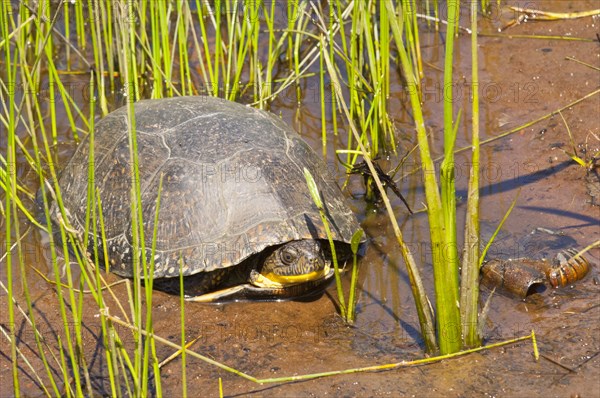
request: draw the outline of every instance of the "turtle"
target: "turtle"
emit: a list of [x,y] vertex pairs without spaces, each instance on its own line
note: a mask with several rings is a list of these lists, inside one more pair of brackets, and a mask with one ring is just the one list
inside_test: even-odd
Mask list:
[[[319,211],[310,195],[304,175],[304,168],[312,174],[324,203],[326,217],[337,252],[347,254],[352,236],[361,227],[326,164],[294,130],[272,113],[209,95],[140,100],[133,105],[137,147],[142,220],[147,244],[145,255],[149,265],[153,259],[152,285],[159,290],[178,291],[180,273],[184,276],[184,293],[188,299],[203,302],[216,302],[232,300],[276,300],[302,297],[322,290],[333,274],[328,240]],[[127,106],[110,113],[96,123],[94,133],[94,178],[102,209],[105,241],[89,232],[86,251],[98,254],[100,264],[108,264],[110,271],[122,277],[134,278],[134,251],[131,212],[133,171],[130,163],[129,122]],[[85,228],[90,147],[89,135],[79,146],[61,174],[58,183],[66,216],[71,227],[81,233]],[[49,208],[51,223],[58,224],[63,217],[55,201]],[[149,243],[153,236],[157,214],[155,250],[153,255]],[[141,266],[136,268],[142,278]]]

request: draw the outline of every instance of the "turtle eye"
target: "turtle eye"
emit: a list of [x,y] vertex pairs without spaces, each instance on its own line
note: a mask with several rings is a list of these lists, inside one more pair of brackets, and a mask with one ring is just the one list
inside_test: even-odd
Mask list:
[[283,250],[280,255],[281,260],[284,264],[289,265],[290,265],[295,262],[295,257],[294,253],[291,252],[286,250]]

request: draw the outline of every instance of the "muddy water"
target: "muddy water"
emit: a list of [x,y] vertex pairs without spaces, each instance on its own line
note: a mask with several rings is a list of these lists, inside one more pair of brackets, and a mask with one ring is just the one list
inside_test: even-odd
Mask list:
[[[227,396],[600,396],[600,342],[600,288],[594,283],[600,256],[598,249],[588,255],[594,266],[590,276],[573,287],[537,294],[522,301],[496,294],[484,329],[487,343],[525,335],[535,328],[542,359],[535,363],[529,342],[429,365],[384,372],[340,376],[290,384],[258,385],[189,357],[187,368],[188,392],[200,396],[217,396],[219,376]],[[334,289],[313,302],[243,303],[214,306],[185,304],[187,339],[200,338],[192,347],[196,351],[261,379],[388,363],[424,357],[406,271],[386,217],[364,204],[360,179],[352,179],[349,185],[350,200],[369,238],[369,245],[361,266],[358,313],[355,327],[346,327],[336,314]],[[565,246],[582,247],[600,238],[599,208],[590,205],[584,182],[585,171],[567,158],[560,148],[568,148],[569,140],[561,118],[552,117],[484,146],[482,157],[482,229],[488,237],[518,193],[520,198],[490,256],[513,257],[524,255],[551,256]],[[510,38],[480,37],[483,139],[489,138],[551,112],[599,88],[599,72],[564,58],[570,56],[598,67],[600,54],[599,43]],[[425,82],[427,124],[435,143],[433,150],[441,154],[442,105],[441,79],[443,36],[434,33],[422,35],[427,78]],[[26,277],[49,351],[54,351],[63,329],[53,289],[29,268]],[[578,145],[587,146],[588,155],[599,149],[598,95],[562,112]],[[422,269],[427,287],[432,285],[426,216],[409,216],[399,199],[393,202],[399,224]],[[320,112],[317,105],[308,101],[299,108],[282,99],[273,103],[271,110],[293,125],[315,149],[319,150]],[[570,21],[526,23],[507,29],[506,34],[536,34],[594,38],[599,29],[600,19],[588,18]],[[84,342],[97,391],[107,389],[104,359],[97,350],[101,342],[97,314],[91,305],[85,313]],[[153,299],[155,334],[179,342],[179,299],[158,292]],[[399,81],[393,84],[389,109],[398,131],[401,155],[415,142],[410,114],[405,111],[406,95]],[[468,91],[470,52],[468,35],[458,37],[455,104],[469,110]],[[414,165],[410,160],[400,173],[399,185],[412,207],[419,208],[424,199],[419,175],[407,175]],[[182,373],[179,359],[163,368],[162,387],[168,396],[181,394]],[[594,1],[544,1],[527,6],[562,12],[585,10],[597,7]],[[18,317],[20,348],[36,369],[41,369],[31,331]],[[11,396],[10,351],[5,339],[0,342],[1,396]],[[28,262],[44,270],[44,250],[33,230],[24,240]],[[468,157],[463,153],[457,156],[458,195],[465,197]],[[58,156],[64,162],[75,147],[65,125]],[[31,371],[22,366],[23,388],[29,395],[40,393]],[[508,13],[483,22],[482,31],[492,33],[511,18]],[[470,124],[463,117],[458,146],[466,145]],[[7,295],[0,296],[2,326],[8,324]],[[18,171],[34,192],[36,183],[24,164]],[[552,235],[529,235],[537,228],[545,228],[567,236],[561,240]],[[123,284],[114,288],[118,301],[128,302]],[[171,349],[158,344],[160,360],[173,353]],[[133,344],[132,334],[121,328],[125,345]],[[381,162],[384,169],[396,166],[397,157]],[[120,314],[115,301],[107,304],[113,314]],[[0,277],[6,282],[6,269],[2,266]],[[17,300],[24,302],[19,286]],[[346,177],[339,172],[340,183]]]

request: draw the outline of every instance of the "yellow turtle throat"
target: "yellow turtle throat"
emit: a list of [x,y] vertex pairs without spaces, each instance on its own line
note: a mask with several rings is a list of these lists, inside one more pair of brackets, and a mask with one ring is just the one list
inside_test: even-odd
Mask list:
[[278,275],[272,272],[264,274],[255,271],[251,272],[250,281],[254,286],[266,288],[282,288],[307,282],[321,279],[330,274],[330,264],[326,263],[324,268],[321,270],[311,272],[306,274],[296,275]]

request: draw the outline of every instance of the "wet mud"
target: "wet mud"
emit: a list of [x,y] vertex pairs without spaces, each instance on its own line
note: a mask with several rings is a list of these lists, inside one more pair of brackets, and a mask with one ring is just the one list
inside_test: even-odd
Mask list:
[[[535,330],[541,357],[535,362],[530,341],[430,364],[385,371],[351,374],[291,383],[257,384],[188,355],[187,360],[187,391],[192,396],[218,396],[221,377],[225,396],[332,397],[377,396],[457,397],[478,396],[517,397],[600,396],[600,288],[597,283],[600,250],[594,249],[586,255],[592,265],[588,276],[572,286],[559,289],[550,288],[521,300],[499,294],[494,295],[487,320],[483,324],[486,344],[526,335]],[[187,341],[199,338],[190,348],[196,352],[258,378],[273,378],[400,362],[425,357],[407,274],[386,215],[364,204],[361,178],[351,178],[347,193],[370,241],[361,264],[357,321],[351,328],[337,316],[335,288],[311,302],[232,303],[224,305],[184,304]],[[568,158],[562,149],[569,150],[570,141],[562,119],[556,115],[482,147],[482,193],[481,214],[484,237],[489,237],[517,194],[518,202],[489,254],[489,258],[552,257],[566,247],[582,248],[600,238],[600,207],[594,206],[588,192],[586,170]],[[595,42],[519,38],[515,35],[561,35],[594,39],[600,30],[600,17],[582,19],[523,23],[507,28],[502,37],[480,36],[482,96],[482,139],[489,138],[550,113],[600,88],[600,72],[566,58],[570,57],[599,66],[600,44]],[[441,156],[443,35],[433,32],[422,35],[427,78],[424,82],[427,124],[435,144],[433,150]],[[46,353],[58,355],[58,340],[65,338],[64,330],[78,325],[62,325],[55,288],[29,267],[23,271],[32,296],[33,309],[46,342]],[[590,156],[600,148],[599,98],[598,94],[562,111],[581,156]],[[98,313],[91,297],[83,296],[83,340],[94,390],[103,395],[109,388]],[[393,201],[397,219],[432,292],[433,281],[428,248],[427,220],[424,214],[409,215],[399,198]],[[316,150],[320,145],[319,104],[308,103],[297,109],[283,100],[273,102],[271,110],[295,127]],[[180,299],[157,291],[152,302],[155,335],[180,344]],[[399,80],[393,84],[389,110],[398,130],[400,156],[414,144],[412,122],[403,104],[408,98]],[[466,84],[457,84],[456,108],[470,109],[468,90],[471,37],[461,33],[458,39],[456,79]],[[34,336],[21,314],[16,314],[19,347],[43,381],[47,379],[38,355]],[[419,174],[407,175],[415,163],[402,169],[396,182],[413,209],[418,209],[425,200]],[[165,396],[181,396],[183,377],[180,357],[173,360],[162,368],[162,386]],[[23,242],[29,263],[47,274],[45,256],[49,254],[32,227]],[[10,345],[4,337],[0,341],[0,396],[12,396]],[[568,12],[597,9],[596,1],[540,1],[530,5],[544,10]],[[23,363],[20,368],[23,394],[30,396],[42,395],[35,373]],[[115,298],[107,304],[110,314],[124,318],[119,305],[129,308],[126,282],[113,287]],[[463,152],[457,156],[457,195],[465,199],[469,159]],[[506,12],[482,21],[481,32],[493,34],[511,19]],[[527,239],[537,227],[551,230],[567,239]],[[463,117],[457,147],[466,145],[470,129],[469,119]],[[6,329],[8,321],[6,294],[0,292],[0,324]],[[62,158],[66,160],[75,146],[66,134],[59,145]],[[135,343],[134,334],[123,326],[119,331],[124,346],[131,348]],[[20,178],[35,189],[37,182],[24,165],[19,170]],[[157,343],[159,361],[171,355],[175,349]],[[380,162],[384,170],[394,168],[399,157]],[[24,303],[22,286],[16,285],[16,301]],[[6,269],[1,265],[0,278],[6,284]],[[461,226],[465,205],[461,205],[458,210]],[[483,287],[482,302],[491,293]],[[340,183],[347,177],[338,173]]]

